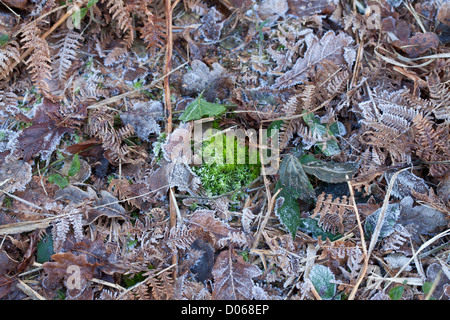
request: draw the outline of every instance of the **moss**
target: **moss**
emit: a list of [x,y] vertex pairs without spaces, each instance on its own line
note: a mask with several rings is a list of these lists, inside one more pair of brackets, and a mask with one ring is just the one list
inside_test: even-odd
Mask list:
[[[228,137],[224,134],[221,134],[204,143],[202,149],[204,157],[208,154],[208,161],[200,166],[192,168],[200,179],[204,188],[207,192],[209,196],[215,196],[241,189],[257,178],[260,173],[260,166],[259,157],[257,151],[253,151],[254,153],[250,154],[249,148],[245,145],[245,161],[238,161],[238,144],[236,139]],[[216,148],[215,139],[223,139],[223,146],[222,151]],[[229,160],[231,157],[235,160],[231,163],[227,163],[227,152]],[[238,192],[232,197],[235,198],[244,193]],[[249,159],[257,159],[255,164],[250,163]]]

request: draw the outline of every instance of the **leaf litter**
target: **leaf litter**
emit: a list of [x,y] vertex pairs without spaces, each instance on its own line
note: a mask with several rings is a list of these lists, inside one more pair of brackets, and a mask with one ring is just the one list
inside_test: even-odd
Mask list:
[[[0,299],[133,300],[201,299],[386,300],[450,299],[449,256],[449,187],[450,5],[449,1],[394,1],[272,0],[216,2],[183,0],[168,8],[160,1],[78,1],[61,4],[54,1],[6,1],[0,7]],[[214,154],[222,169],[201,163],[202,151],[220,145],[221,139],[234,142]],[[230,131],[247,135],[243,144],[225,138]],[[223,163],[224,158],[249,160],[255,154],[256,164]],[[263,147],[272,143],[280,152],[268,152]],[[265,129],[278,129],[264,137]],[[214,182],[211,189],[201,181]],[[78,269],[78,279],[71,276]]]

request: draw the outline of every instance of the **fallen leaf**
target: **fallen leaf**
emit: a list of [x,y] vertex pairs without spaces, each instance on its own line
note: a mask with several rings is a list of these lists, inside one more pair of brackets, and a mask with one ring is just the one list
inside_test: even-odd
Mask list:
[[20,134],[18,138],[19,147],[13,151],[15,156],[22,157],[27,162],[33,157],[40,154],[43,159],[48,159],[57,147],[64,134],[73,132],[75,126],[82,118],[86,116],[86,107],[80,105],[78,110],[71,115],[75,120],[70,119],[68,116],[61,114],[59,109],[60,104],[44,98],[42,103],[36,107],[37,109],[31,126],[24,129]]
[[300,162],[297,157],[292,154],[288,154],[283,160],[280,166],[279,173],[279,179],[280,187],[284,188],[296,198],[304,200],[313,198],[315,197],[314,190]]
[[344,48],[350,47],[354,40],[349,36],[343,33],[336,35],[333,31],[329,31],[319,40],[315,39],[309,46],[303,57],[298,59],[292,69],[276,79],[273,89],[281,89],[290,87],[303,82],[307,79],[309,69],[316,67],[321,68],[321,62],[324,60],[328,60],[338,65],[346,64],[344,57]]
[[408,56],[412,58],[416,58],[426,52],[430,49],[438,47],[439,43],[439,39],[435,33],[431,32],[424,33],[417,33],[412,37],[408,39],[408,43],[401,48],[406,52]]
[[243,257],[234,253],[233,250],[226,250],[221,252],[217,258],[212,272],[215,282],[212,299],[217,300],[251,300],[253,297],[253,289],[254,285],[253,278],[258,276],[262,273],[259,268],[251,264],[244,261]]

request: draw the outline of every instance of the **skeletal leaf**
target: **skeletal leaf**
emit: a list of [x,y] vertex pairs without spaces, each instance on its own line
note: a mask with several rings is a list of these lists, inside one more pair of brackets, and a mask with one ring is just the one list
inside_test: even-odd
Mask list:
[[221,252],[217,258],[212,272],[215,282],[212,298],[215,300],[251,300],[253,297],[253,287],[255,286],[252,278],[259,276],[261,272],[259,268],[251,264],[244,261],[243,257],[234,253],[233,250],[226,250]]

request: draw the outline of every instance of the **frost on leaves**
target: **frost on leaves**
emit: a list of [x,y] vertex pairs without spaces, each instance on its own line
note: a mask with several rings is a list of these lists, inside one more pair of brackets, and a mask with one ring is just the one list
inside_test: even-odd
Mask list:
[[344,53],[348,56],[349,52],[344,52],[344,48],[348,48],[353,43],[353,39],[351,37],[341,33],[337,35],[332,31],[328,31],[320,40],[315,39],[310,43],[304,57],[298,59],[291,70],[287,72],[276,80],[274,87],[280,89],[287,88],[303,82],[307,79],[308,71],[315,66],[321,68],[320,64],[322,61],[327,60],[331,61],[337,65],[348,64],[348,63],[344,58]]
[[212,272],[215,282],[212,298],[215,300],[249,300],[253,298],[253,288],[255,285],[252,278],[259,276],[262,272],[257,267],[244,261],[242,256],[237,255],[231,250],[225,250],[220,253],[216,260],[214,268]]

